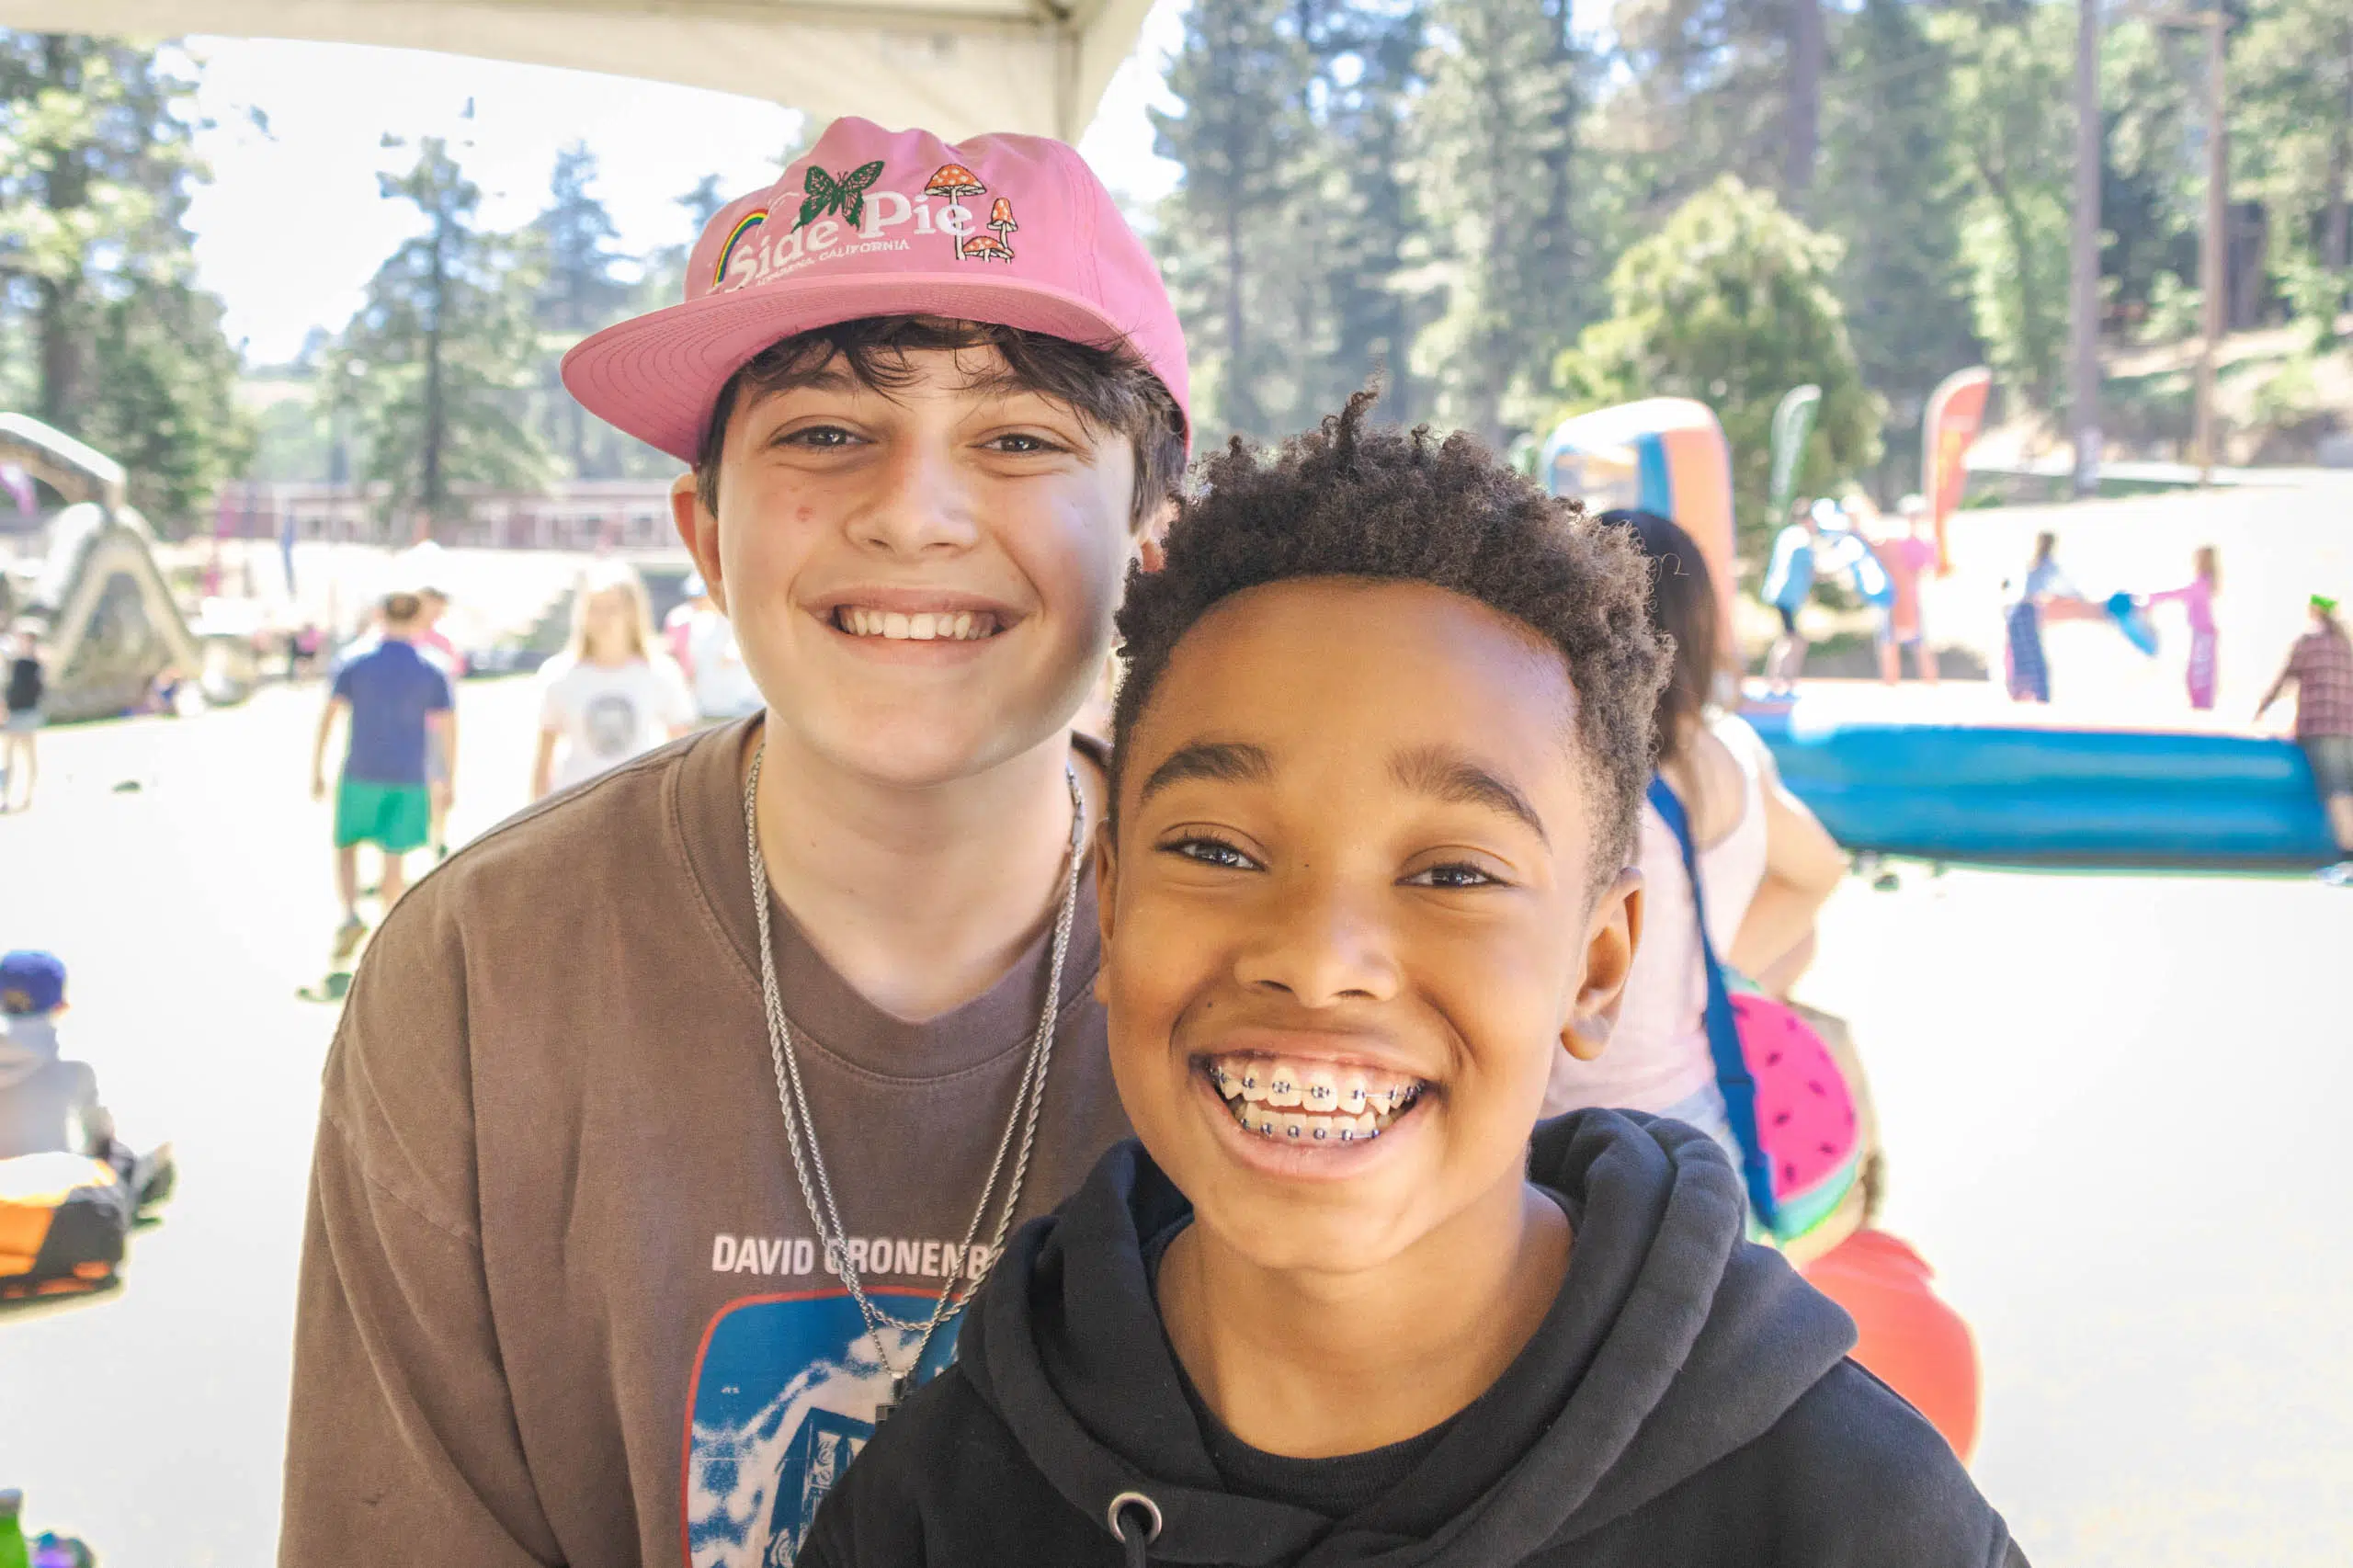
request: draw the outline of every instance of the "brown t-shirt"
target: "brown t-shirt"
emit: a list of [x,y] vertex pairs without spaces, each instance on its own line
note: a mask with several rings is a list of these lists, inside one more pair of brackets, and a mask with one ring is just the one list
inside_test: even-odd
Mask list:
[[[824,1492],[864,1440],[889,1381],[843,1281],[827,1268],[791,1165],[764,1024],[739,778],[745,724],[665,747],[500,828],[419,883],[385,923],[358,975],[326,1071],[302,1266],[280,1562],[285,1567],[789,1564]],[[1048,981],[1051,931],[985,996],[920,1026],[881,1014],[830,969],[779,907],[775,923],[779,984],[853,1262],[879,1306],[915,1324],[890,1345],[900,1369],[949,1277],[1011,1105]],[[1046,1100],[1019,1215],[1051,1209],[1127,1128],[1109,1078],[1102,1012],[1091,994],[1099,945],[1090,874],[1074,922]],[[952,1324],[925,1358],[926,1376],[949,1359]]]

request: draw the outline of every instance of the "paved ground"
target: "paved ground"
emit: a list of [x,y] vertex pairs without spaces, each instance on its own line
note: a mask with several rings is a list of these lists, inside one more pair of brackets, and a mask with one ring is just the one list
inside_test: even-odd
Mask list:
[[[2044,1568],[2157,1568],[2219,1562],[2335,1568],[2353,1559],[2353,1347],[2343,1329],[2353,1265],[2343,1246],[2343,1111],[2353,1094],[2343,962],[2353,950],[2353,896],[2291,881],[1910,873],[1895,893],[1850,883],[1831,907],[1812,999],[1850,1016],[1873,1064],[1895,1168],[1892,1223],[1923,1248],[1981,1335],[1990,1386],[1980,1477]],[[74,967],[74,1046],[97,1063],[128,1136],[176,1141],[185,1177],[168,1222],[137,1240],[128,1287],[115,1299],[0,1319],[0,1484],[25,1487],[30,1521],[86,1532],[114,1568],[259,1568],[272,1559],[294,1268],[317,1076],[335,1016],[294,996],[319,974],[331,915],[324,812],[304,790],[315,687],[198,719],[88,727],[45,737],[50,774],[35,812],[0,820],[0,943],[53,945]],[[519,803],[528,765],[529,688],[492,683],[464,688],[461,828],[476,830]]]

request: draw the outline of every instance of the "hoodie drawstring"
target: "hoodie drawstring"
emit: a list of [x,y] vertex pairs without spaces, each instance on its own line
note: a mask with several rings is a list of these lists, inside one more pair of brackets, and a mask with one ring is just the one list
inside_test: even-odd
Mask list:
[[[1163,1517],[1157,1505],[1148,1495],[1137,1491],[1126,1491],[1114,1497],[1107,1509],[1107,1521],[1112,1534],[1123,1546],[1126,1568],[1146,1568],[1148,1548],[1163,1530]],[[1131,1534],[1130,1511],[1140,1517],[1138,1528]]]

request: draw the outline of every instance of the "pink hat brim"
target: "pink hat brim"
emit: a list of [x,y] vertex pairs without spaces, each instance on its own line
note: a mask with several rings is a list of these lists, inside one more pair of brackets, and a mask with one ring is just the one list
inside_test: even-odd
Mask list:
[[562,381],[580,403],[600,418],[681,461],[693,464],[720,389],[745,363],[774,343],[796,334],[873,315],[926,315],[983,322],[1106,347],[1131,340],[1128,328],[1077,296],[1037,282],[980,278],[964,272],[907,273],[801,282],[711,295],[629,320],[594,334],[568,351],[562,363]]

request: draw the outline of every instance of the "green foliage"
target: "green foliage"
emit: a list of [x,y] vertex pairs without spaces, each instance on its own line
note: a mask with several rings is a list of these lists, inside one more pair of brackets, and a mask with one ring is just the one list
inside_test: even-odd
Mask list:
[[233,402],[239,354],[222,333],[220,301],[195,288],[185,214],[191,187],[203,176],[190,146],[198,123],[176,57],[157,49],[75,35],[0,31],[0,317],[5,317],[6,387],[40,418],[112,454],[131,471],[132,499],[160,529],[183,532],[204,518],[217,485],[241,467],[251,448],[251,424]]
[[2334,347],[2341,341],[2340,318],[2353,300],[2353,267],[2329,267],[2308,252],[2293,252],[2275,270],[2292,318],[2308,328],[2312,348],[2324,351]]
[[587,335],[626,315],[634,301],[636,264],[612,244],[619,233],[607,209],[591,188],[597,174],[597,161],[584,142],[559,151],[551,174],[549,204],[530,226],[527,240],[536,244],[543,270],[534,312],[540,329],[540,432],[551,450],[561,454],[566,472],[578,478],[612,478],[627,472],[639,444],[590,415],[563,388],[561,380],[561,357]]
[[2256,426],[2272,429],[2294,428],[2322,411],[2313,362],[2308,355],[2287,359],[2254,391],[2249,410]]
[[2136,337],[2144,344],[2154,345],[2179,342],[2202,331],[2203,291],[2171,270],[2157,273],[2152,280],[2143,324]]
[[79,437],[118,460],[131,475],[133,502],[152,519],[166,519],[177,533],[201,525],[222,485],[242,474],[256,448],[254,423],[236,401],[239,357],[221,330],[222,305],[216,297],[177,280],[151,284],[98,303],[91,340],[93,375],[76,418]]
[[2316,348],[2333,347],[2339,340],[2337,318],[2353,301],[2353,10],[2337,0],[2254,0],[2249,24],[2232,48],[2233,89],[2238,96],[2232,153],[2234,188],[2265,201],[2273,238],[2273,272],[2293,318],[2307,326]]
[[2108,30],[2103,40],[2101,82],[2104,156],[2101,205],[2103,290],[2108,316],[2131,321],[2153,308],[2159,278],[2170,273],[2176,280],[2197,278],[2205,190],[2201,150],[2206,130],[2202,103],[2203,44],[2202,35],[2128,19]]
[[1971,275],[1976,328],[1996,369],[2038,407],[2054,407],[2060,389],[2068,331],[2069,248],[2073,160],[2072,64],[2075,26],[2075,7],[2047,1],[2012,10],[1944,12],[1931,19],[1931,34],[1952,53],[1952,122],[1958,131],[1955,149],[1969,182],[1970,197],[1961,252]]
[[1629,248],[1609,278],[1610,318],[1586,330],[1575,348],[1561,357],[1556,374],[1569,400],[1564,414],[1653,395],[1681,395],[1707,403],[1716,411],[1733,449],[1736,506],[1745,542],[1770,532],[1766,512],[1771,419],[1778,403],[1791,386],[1812,381],[1824,389],[1814,430],[1800,476],[1801,491],[1820,491],[1866,467],[1878,457],[1881,403],[1864,384],[1834,286],[1841,247],[1790,215],[1772,196],[1728,175],[1679,208],[1656,234]]
[[1595,273],[1576,249],[1575,128],[1579,107],[1577,60],[1567,32],[1567,7],[1518,0],[1438,0],[1434,8],[1428,93],[1419,110],[1431,222],[1446,244],[1447,305],[1415,345],[1415,371],[1436,384],[1438,418],[1501,446],[1506,438],[1506,402],[1524,407],[1544,381],[1547,360],[1587,312],[1583,296]]
[[438,138],[426,138],[409,171],[378,176],[382,196],[413,203],[425,220],[424,232],[403,244],[377,270],[365,300],[329,356],[321,394],[332,416],[346,419],[365,456],[361,477],[388,484],[394,517],[422,514],[438,525],[457,515],[453,486],[470,482],[504,488],[534,488],[549,472],[549,457],[529,410],[542,348],[533,317],[546,272],[540,246],[482,229],[477,219],[482,195]]
[[1648,161],[1652,210],[1661,215],[1726,172],[1754,186],[1772,186],[1782,177],[1790,9],[1787,0],[1621,0],[1611,14],[1625,74],[1608,104],[1611,142]]
[[1970,279],[1960,244],[1969,192],[1954,153],[1949,51],[1930,36],[1916,8],[1899,0],[1867,0],[1834,25],[1835,86],[1824,103],[1824,170],[1813,200],[1821,226],[1844,245],[1835,282],[1864,381],[1886,403],[1885,460],[1875,487],[1886,500],[1918,487],[1921,421],[1927,398],[1944,376],[1983,358],[1973,329]]
[[1301,148],[1307,134],[1303,91],[1312,73],[1308,51],[1283,0],[1197,0],[1186,12],[1183,43],[1171,63],[1168,86],[1185,106],[1180,115],[1153,110],[1158,151],[1184,166],[1184,176],[1157,216],[1160,254],[1188,337],[1199,415],[1202,423],[1267,438],[1290,428],[1304,403],[1297,369],[1319,347],[1300,333],[1301,236],[1290,226],[1303,191],[1312,201]]

